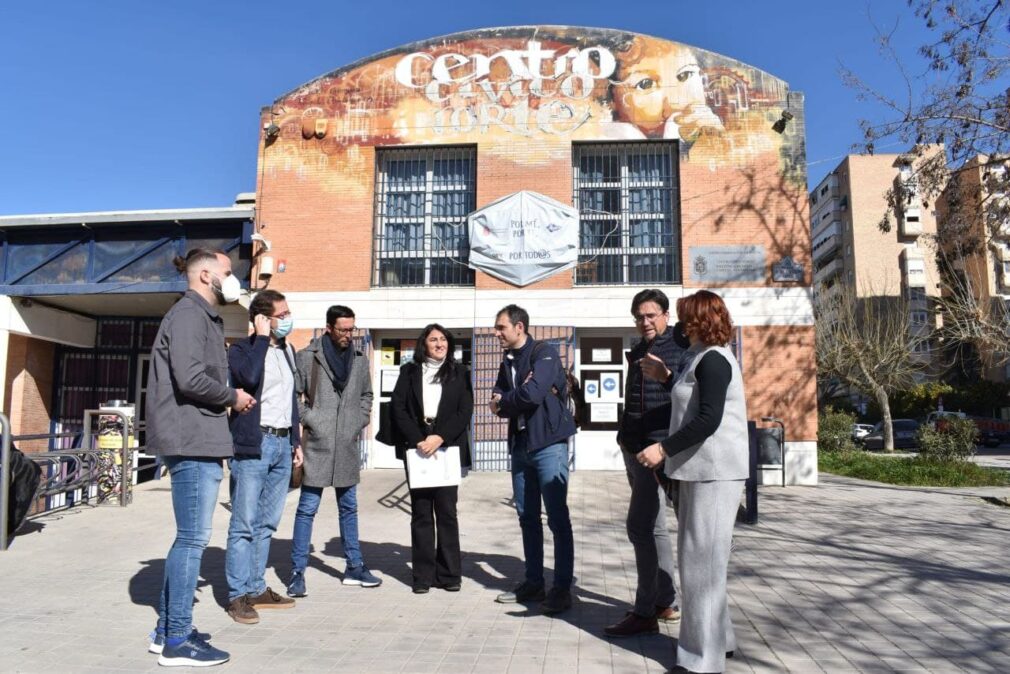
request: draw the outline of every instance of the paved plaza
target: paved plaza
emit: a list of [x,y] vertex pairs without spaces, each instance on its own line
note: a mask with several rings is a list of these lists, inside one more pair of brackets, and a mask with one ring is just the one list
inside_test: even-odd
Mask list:
[[[377,590],[343,586],[335,498],[325,501],[316,520],[313,561],[307,573],[309,595],[288,611],[262,611],[258,626],[238,625],[225,614],[224,550],[228,516],[223,486],[194,611],[195,624],[233,657],[221,670],[279,672],[615,672],[661,672],[673,663],[677,625],[663,626],[661,635],[609,641],[601,636],[604,626],[621,618],[633,596],[635,577],[633,555],[623,527],[629,489],[623,473],[574,472],[570,497],[576,541],[577,602],[571,611],[551,619],[520,607],[495,604],[492,598],[522,576],[521,545],[506,473],[470,474],[461,490],[460,515],[464,570],[463,591],[413,595],[410,588],[408,504],[400,471],[367,471],[358,495],[365,562],[386,582]],[[1010,672],[1010,509],[983,500],[985,496],[1008,495],[1009,489],[954,490],[892,487],[824,476],[819,487],[762,487],[759,526],[738,525],[730,571],[730,601],[740,647],[727,672]],[[132,507],[81,508],[35,520],[0,559],[0,671],[96,672],[158,670],[155,656],[147,653],[147,633],[153,628],[164,557],[173,537],[169,484],[166,480],[138,486]],[[291,492],[268,566],[268,583],[282,591],[287,574],[296,492]]]

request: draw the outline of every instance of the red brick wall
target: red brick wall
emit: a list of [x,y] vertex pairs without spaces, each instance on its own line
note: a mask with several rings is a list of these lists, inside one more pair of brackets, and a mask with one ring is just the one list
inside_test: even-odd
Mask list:
[[[21,435],[49,433],[55,357],[55,344],[11,333],[9,340],[7,359],[7,375],[5,383],[5,400],[4,411],[12,422],[12,434]],[[48,447],[46,440],[17,442],[21,451],[45,451]]]

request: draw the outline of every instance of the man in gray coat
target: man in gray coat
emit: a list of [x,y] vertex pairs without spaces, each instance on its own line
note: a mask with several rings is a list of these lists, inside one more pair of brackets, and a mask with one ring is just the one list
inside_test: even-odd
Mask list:
[[292,577],[287,589],[288,596],[301,597],[307,594],[304,573],[308,563],[313,522],[324,488],[331,486],[336,490],[341,540],[347,564],[342,584],[376,588],[382,582],[364,565],[359,544],[356,487],[360,479],[359,435],[369,422],[373,397],[368,360],[354,348],[352,337],[355,327],[355,315],[349,307],[334,305],[327,310],[325,332],[297,354],[296,390],[299,395],[299,410],[302,427],[303,478],[299,503],[296,511],[292,545]]
[[222,474],[222,460],[233,455],[232,441],[227,418],[227,407],[247,414],[257,401],[245,391],[229,387],[223,321],[216,307],[239,299],[240,283],[232,273],[230,258],[220,250],[192,249],[185,259],[176,258],[176,266],[187,275],[188,291],[168,312],[160,325],[152,350],[146,407],[146,446],[162,458],[171,476],[172,500],[177,533],[165,562],[163,586],[158,609],[159,618],[149,651],[160,655],[159,664],[166,666],[207,666],[227,662],[229,654],[208,644],[192,626],[192,608],[203,552],[210,538],[212,518]]

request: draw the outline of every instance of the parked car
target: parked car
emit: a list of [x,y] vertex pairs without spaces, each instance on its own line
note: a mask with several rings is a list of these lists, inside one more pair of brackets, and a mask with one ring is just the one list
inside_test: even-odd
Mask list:
[[[892,419],[892,426],[894,437],[894,449],[909,449],[917,447],[917,433],[920,423],[913,419]],[[883,428],[883,422],[879,422],[873,428],[872,432],[865,436],[863,440],[864,447],[868,450],[880,450],[884,449]]]
[[860,444],[868,434],[869,435],[874,429],[874,425],[870,424],[854,423],[852,431],[852,440]]

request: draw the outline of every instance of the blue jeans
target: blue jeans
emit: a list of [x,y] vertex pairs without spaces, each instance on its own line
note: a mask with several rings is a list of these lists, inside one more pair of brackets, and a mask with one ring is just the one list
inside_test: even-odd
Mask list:
[[[320,504],[323,488],[303,486],[295,518],[292,546],[292,572],[303,572],[308,564],[309,550],[311,540],[313,521]],[[360,567],[363,563],[359,544],[356,489],[356,485],[336,488],[340,535],[345,558],[349,567]]]
[[159,603],[157,631],[166,634],[168,638],[187,637],[192,630],[192,609],[202,556],[211,536],[212,518],[223,473],[221,459],[171,456],[163,458],[170,474],[173,507],[177,530],[176,537],[165,561],[164,579]]
[[573,581],[574,565],[574,543],[569,511],[567,504],[567,492],[569,476],[567,443],[557,443],[538,450],[513,450],[511,468],[514,495],[523,541],[527,582],[539,585],[544,585],[543,552],[543,528],[541,518],[541,498],[547,513],[547,521],[554,538],[555,563],[554,586],[561,589],[569,589]]
[[230,486],[232,510],[228,534],[226,557],[226,574],[229,590],[229,602],[244,595],[258,596],[266,590],[265,573],[271,538],[276,531],[283,512],[290,477],[292,460],[290,439],[264,433],[261,445],[261,457],[238,456],[230,460],[231,475]]

